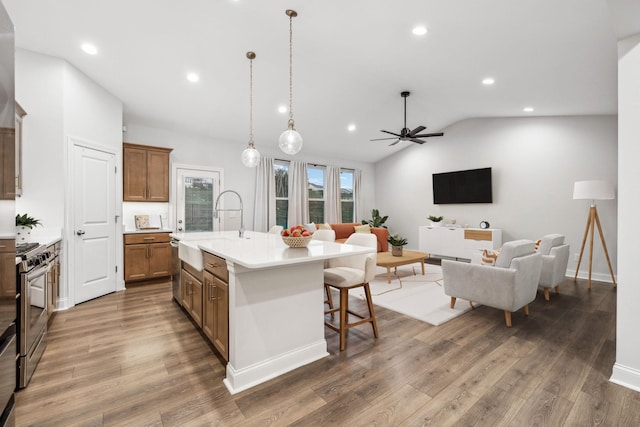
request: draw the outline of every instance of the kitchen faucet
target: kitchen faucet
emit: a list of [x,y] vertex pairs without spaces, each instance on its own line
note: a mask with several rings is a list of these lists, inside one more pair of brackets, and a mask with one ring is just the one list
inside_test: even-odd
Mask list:
[[[244,232],[243,207],[243,202],[241,197],[239,193],[233,190],[226,190],[221,192],[216,199],[214,209],[214,215],[217,219],[218,215],[218,212],[225,211],[240,211],[241,221],[239,232],[239,237],[244,239]],[[226,193],[233,193],[237,195],[239,199],[240,205],[240,209],[218,209],[218,204],[221,197]]]

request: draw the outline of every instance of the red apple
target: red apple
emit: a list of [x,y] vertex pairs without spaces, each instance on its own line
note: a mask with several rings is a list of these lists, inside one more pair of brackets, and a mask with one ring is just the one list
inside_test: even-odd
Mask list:
[[290,230],[288,229],[284,229],[282,232],[282,236],[290,236],[291,234]]
[[307,230],[305,228],[304,232],[303,230],[301,235],[304,237],[308,237],[311,236],[311,233]]

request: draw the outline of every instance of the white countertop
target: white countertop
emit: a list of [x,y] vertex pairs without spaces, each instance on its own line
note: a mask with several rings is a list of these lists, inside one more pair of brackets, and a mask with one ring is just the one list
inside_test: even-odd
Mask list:
[[377,252],[374,248],[370,248],[316,240],[312,240],[306,248],[290,248],[284,243],[279,235],[249,231],[245,231],[245,238],[241,239],[238,236],[238,230],[208,233],[202,233],[204,238],[200,240],[181,240],[180,245],[184,248],[190,248],[192,253],[195,249],[208,252],[230,261],[251,269],[267,268],[277,266],[297,264],[346,256],[371,253]]

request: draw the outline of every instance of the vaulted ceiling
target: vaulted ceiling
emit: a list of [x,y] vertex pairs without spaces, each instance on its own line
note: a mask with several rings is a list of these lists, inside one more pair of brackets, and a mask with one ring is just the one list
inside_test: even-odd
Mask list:
[[[319,155],[374,162],[412,144],[406,141],[389,148],[390,141],[368,141],[383,136],[381,129],[399,132],[403,124],[401,91],[412,91],[407,101],[407,127],[427,126],[426,132],[437,132],[458,121],[473,117],[615,114],[617,102],[617,36],[635,29],[624,13],[610,12],[608,3],[631,3],[627,0],[456,0],[349,0],[190,0],[186,1],[154,0],[3,0],[15,24],[17,47],[63,58],[124,102],[125,124],[134,123],[192,133],[238,144],[239,152],[247,144],[249,129],[249,62],[245,52],[254,50],[254,137],[257,148],[276,149],[278,136],[287,126],[287,114],[278,113],[278,107],[289,103],[289,20],[284,10],[295,9],[299,14],[293,21],[293,109],[296,127],[303,137],[305,157]],[[86,41],[97,46],[97,55],[86,55],[79,46]],[[411,32],[416,25],[426,26],[428,33],[418,37]],[[201,79],[195,84],[185,79],[188,72],[196,72]],[[491,77],[496,83],[485,86],[481,80]],[[357,128],[353,131],[346,130],[351,123]],[[615,31],[611,22],[620,22]],[[529,105],[534,112],[522,111]]]

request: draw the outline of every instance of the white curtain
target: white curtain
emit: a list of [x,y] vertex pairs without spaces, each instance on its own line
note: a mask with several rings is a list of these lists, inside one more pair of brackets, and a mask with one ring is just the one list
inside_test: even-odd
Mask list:
[[355,222],[360,222],[363,218],[363,212],[361,200],[362,198],[362,171],[356,168],[354,171],[353,183],[354,201],[354,206]]
[[341,195],[340,176],[340,168],[333,166],[326,166],[326,184],[325,191],[324,214],[325,218],[324,219],[326,223],[342,223]]
[[256,176],[254,215],[254,230],[260,232],[267,232],[270,228],[276,224],[276,210],[275,201],[276,195],[275,186],[274,163],[273,158],[261,157],[257,167]]
[[308,196],[308,187],[307,164],[303,162],[292,161],[289,165],[288,174],[288,223],[289,227],[299,224],[304,224],[309,222]]

